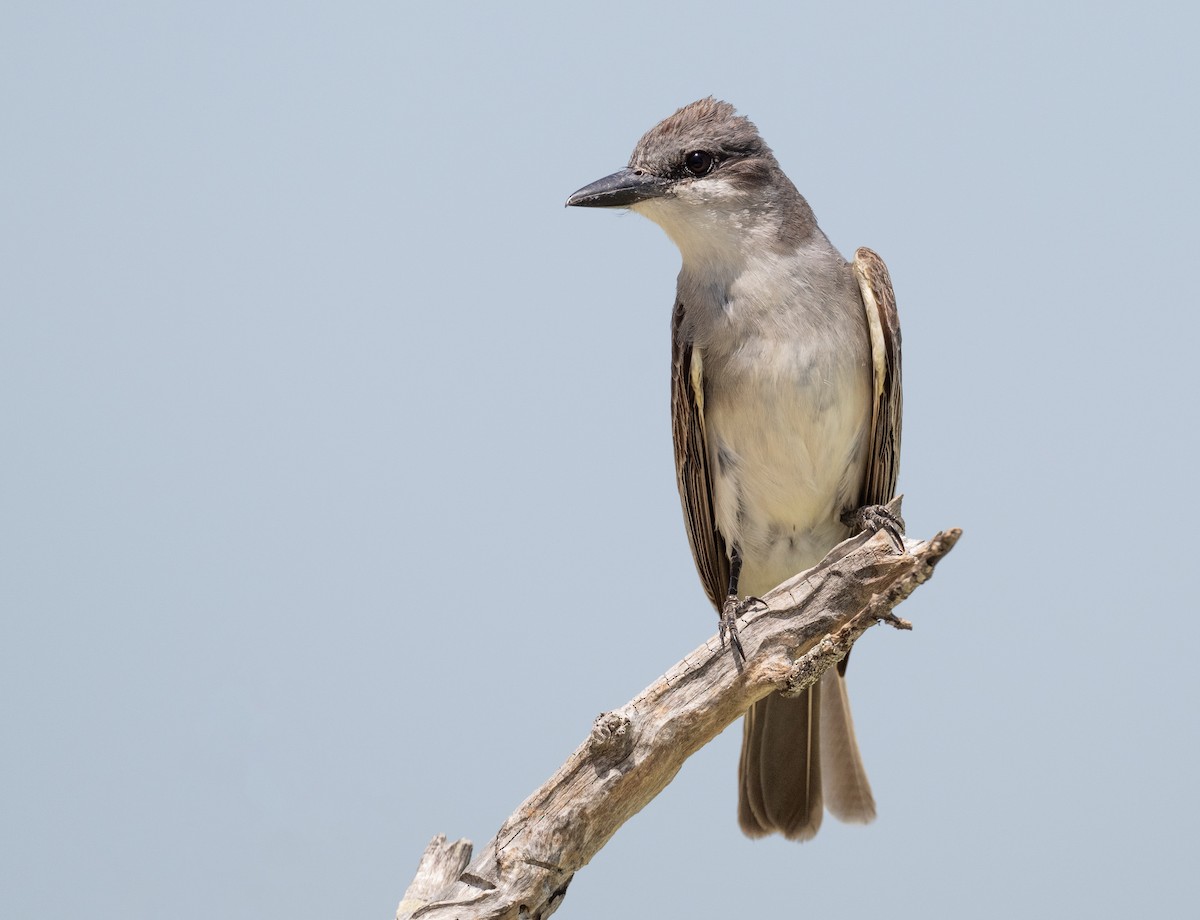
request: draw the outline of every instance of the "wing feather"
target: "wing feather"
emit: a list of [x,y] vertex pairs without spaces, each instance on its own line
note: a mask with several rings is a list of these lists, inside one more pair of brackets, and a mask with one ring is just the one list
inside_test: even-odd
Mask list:
[[702,357],[683,336],[682,329],[685,310],[683,302],[677,302],[672,316],[672,419],[678,489],[681,497],[687,534],[700,579],[710,600],[718,611],[722,608],[728,588],[729,564],[725,542],[717,528],[714,514],[708,450],[705,439],[703,411],[704,389]]
[[882,259],[873,251],[864,247],[857,250],[853,267],[859,283],[871,337],[874,386],[872,412],[872,425],[867,468],[861,501],[863,505],[884,504],[894,497],[899,470],[902,412],[901,335],[896,301],[888,271]]

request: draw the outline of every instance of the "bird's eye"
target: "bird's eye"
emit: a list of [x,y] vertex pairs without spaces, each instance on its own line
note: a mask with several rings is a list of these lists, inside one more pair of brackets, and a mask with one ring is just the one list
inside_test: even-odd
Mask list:
[[695,150],[686,154],[684,158],[684,166],[687,172],[696,177],[704,176],[711,172],[715,165],[714,157],[710,153],[700,150]]

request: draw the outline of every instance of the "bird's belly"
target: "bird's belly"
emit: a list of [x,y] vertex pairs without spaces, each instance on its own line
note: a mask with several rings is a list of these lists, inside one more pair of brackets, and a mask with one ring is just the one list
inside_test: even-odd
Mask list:
[[858,505],[865,471],[866,434],[869,424],[869,389],[861,368],[846,367],[809,385],[803,380],[747,378],[711,392],[704,409],[717,524],[727,541],[738,549],[744,561],[739,588],[742,594],[761,594],[796,573],[815,564],[849,532],[840,519],[843,511]]

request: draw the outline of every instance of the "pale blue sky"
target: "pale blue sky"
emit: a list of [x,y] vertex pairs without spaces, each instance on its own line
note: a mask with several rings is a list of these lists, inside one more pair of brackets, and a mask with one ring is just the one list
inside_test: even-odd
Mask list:
[[668,417],[668,319],[679,256],[659,229],[638,217],[562,209],[569,192],[624,165],[640,133],[679,106],[711,92],[752,117],[843,253],[868,244],[887,259],[899,298],[905,341],[906,418],[901,483],[913,536],[960,524],[967,534],[933,581],[901,609],[914,633],[870,632],[855,651],[850,690],[880,819],[867,829],[829,822],[812,844],[745,840],[735,827],[736,726],[711,744],[575,878],[560,916],[1178,917],[1194,896],[1198,681],[1191,504],[1196,452],[1197,15],[1187,4],[553,4],[77,3],[7,3],[0,15],[0,410],[0,910],[6,917],[389,918],[428,839],[439,832],[483,842],[584,736],[597,713],[622,704],[716,627],[691,565],[674,488]]

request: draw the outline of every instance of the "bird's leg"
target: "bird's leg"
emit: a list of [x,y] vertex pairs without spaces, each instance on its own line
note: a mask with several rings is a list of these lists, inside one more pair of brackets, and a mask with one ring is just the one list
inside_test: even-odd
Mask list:
[[728,633],[735,660],[745,662],[746,658],[737,630],[737,618],[755,607],[765,606],[765,602],[756,597],[739,598],[738,587],[742,564],[741,554],[736,546],[731,546],[729,555],[730,569],[727,596],[720,615],[719,635],[723,647]]
[[903,555],[906,551],[903,540],[905,529],[905,523],[898,510],[894,511],[883,505],[866,505],[859,508],[847,510],[841,517],[842,522],[851,528],[855,534],[866,532],[873,534],[883,531],[888,537],[897,552]]

